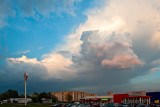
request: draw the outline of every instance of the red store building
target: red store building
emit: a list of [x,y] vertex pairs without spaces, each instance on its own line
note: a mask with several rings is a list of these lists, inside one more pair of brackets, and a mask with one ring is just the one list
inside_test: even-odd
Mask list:
[[115,94],[113,97],[113,101],[114,103],[125,104],[133,104],[131,105],[138,104],[150,104],[150,100],[151,96],[146,96],[146,92],[144,91],[137,91],[135,92],[131,92],[124,94]]

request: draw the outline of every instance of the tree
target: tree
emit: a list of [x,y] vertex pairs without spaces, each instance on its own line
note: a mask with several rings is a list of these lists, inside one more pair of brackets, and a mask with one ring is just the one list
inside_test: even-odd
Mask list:
[[49,92],[48,95],[50,98],[51,100],[52,98],[52,102],[58,102],[58,98],[57,97],[53,95]]
[[49,97],[47,93],[45,92],[43,92],[39,94],[38,97],[38,101],[41,102],[43,101],[40,99],[44,98],[48,99]]
[[67,99],[68,103],[72,101],[72,96],[69,92],[66,96],[66,101]]
[[7,92],[9,96],[9,98],[18,98],[19,96],[18,97],[18,92],[15,90],[9,89]]
[[0,94],[0,101],[5,100],[5,96],[2,94]]
[[34,103],[38,103],[38,98],[39,94],[36,92],[35,91],[32,97],[31,95],[31,98]]
[[23,98],[25,97],[24,94],[19,94],[21,95],[18,97]]
[[9,89],[9,90],[1,94],[4,96],[4,99],[14,98],[18,98],[19,96],[18,97],[18,92],[15,90]]
[[56,102],[54,103],[58,102],[58,98],[56,96],[52,95],[52,102]]

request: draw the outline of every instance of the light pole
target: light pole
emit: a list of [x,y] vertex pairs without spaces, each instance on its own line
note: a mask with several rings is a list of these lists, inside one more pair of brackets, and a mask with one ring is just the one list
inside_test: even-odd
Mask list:
[[26,83],[28,76],[27,72],[24,73],[25,86],[25,107],[27,102],[26,99]]

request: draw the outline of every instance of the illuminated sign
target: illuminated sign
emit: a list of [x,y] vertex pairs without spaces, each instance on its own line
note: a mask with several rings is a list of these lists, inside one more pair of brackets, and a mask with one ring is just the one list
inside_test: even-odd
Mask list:
[[130,92],[128,93],[130,97],[131,96],[146,96],[146,91],[136,91],[134,92]]
[[108,98],[105,98],[101,99],[101,101],[106,100],[108,100]]
[[159,100],[156,100],[153,102],[158,103],[159,103]]

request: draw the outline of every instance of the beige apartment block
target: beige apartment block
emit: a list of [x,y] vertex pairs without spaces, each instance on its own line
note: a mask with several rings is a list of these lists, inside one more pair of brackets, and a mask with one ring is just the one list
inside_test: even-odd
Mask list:
[[58,101],[62,101],[67,102],[66,96],[69,94],[72,95],[72,101],[80,101],[80,99],[85,97],[86,96],[97,96],[97,94],[91,94],[83,92],[75,91],[62,91],[64,92],[60,92],[52,93],[52,95],[56,96],[58,99]]

